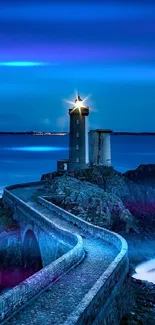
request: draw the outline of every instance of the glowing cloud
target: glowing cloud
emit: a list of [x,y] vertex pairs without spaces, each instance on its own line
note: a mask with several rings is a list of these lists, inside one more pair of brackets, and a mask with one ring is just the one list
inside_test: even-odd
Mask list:
[[59,147],[43,147],[45,146],[41,147],[41,146],[36,147],[32,146],[33,147],[18,147],[6,148],[6,150],[19,151],[31,151],[36,152],[47,151],[45,152],[54,151],[62,151],[67,150],[67,148]]
[[22,61],[10,61],[6,62],[0,62],[0,66],[3,67],[28,67],[43,66],[48,65],[48,63],[40,62],[23,61]]

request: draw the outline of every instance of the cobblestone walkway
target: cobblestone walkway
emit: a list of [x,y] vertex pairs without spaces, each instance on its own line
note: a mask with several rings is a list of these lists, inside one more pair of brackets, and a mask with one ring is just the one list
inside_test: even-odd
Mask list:
[[[86,253],[86,256],[82,263],[73,269],[67,274],[62,277],[58,282],[51,286],[46,290],[8,321],[4,324],[9,325],[40,325],[44,324],[49,325],[62,325],[64,322],[87,293],[111,263],[118,253],[118,252],[114,246],[110,246],[107,242],[99,239],[95,239],[94,237],[78,228],[72,224],[61,218],[56,216],[53,216],[49,210],[41,206],[35,202],[29,201],[32,194],[32,189],[30,194],[27,189],[25,194],[23,189],[19,196],[23,199],[26,193],[28,194],[26,201],[37,210],[42,213],[59,227],[77,233],[82,236]],[[13,192],[17,195],[17,190]]]

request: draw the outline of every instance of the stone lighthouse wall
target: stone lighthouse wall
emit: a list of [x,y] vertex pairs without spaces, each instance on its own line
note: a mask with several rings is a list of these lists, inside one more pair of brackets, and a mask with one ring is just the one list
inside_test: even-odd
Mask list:
[[70,115],[70,126],[69,145],[70,149],[69,150],[69,170],[73,170],[77,168],[85,168],[86,166],[86,143],[85,116],[78,114],[74,113]]
[[85,160],[86,164],[89,164],[89,146],[88,131],[88,119],[85,119],[85,153],[86,151]]

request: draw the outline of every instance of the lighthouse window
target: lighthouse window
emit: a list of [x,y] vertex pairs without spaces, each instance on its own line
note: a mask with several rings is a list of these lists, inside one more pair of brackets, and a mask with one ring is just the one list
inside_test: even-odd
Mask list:
[[76,149],[78,150],[79,149],[79,145],[76,145]]
[[79,162],[79,158],[78,159],[77,157],[76,162]]
[[76,137],[77,135],[77,139],[79,137],[79,133],[77,131]]
[[75,121],[78,123],[76,124],[79,124],[79,120]]

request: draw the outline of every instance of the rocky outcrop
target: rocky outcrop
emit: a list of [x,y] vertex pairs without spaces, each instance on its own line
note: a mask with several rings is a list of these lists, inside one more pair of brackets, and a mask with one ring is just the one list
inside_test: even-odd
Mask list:
[[149,164],[145,165],[140,165],[137,169],[133,170],[127,171],[124,175],[127,179],[132,181],[138,184],[149,185],[155,188],[155,164]]
[[154,325],[155,323],[155,286],[151,283],[143,281],[138,280],[131,278],[130,282],[134,299],[134,302],[133,307],[130,313],[124,316],[122,320],[121,325],[150,325]]
[[98,186],[87,181],[83,181],[74,177],[69,176],[68,174],[65,174],[61,177],[53,177],[48,183],[42,191],[42,195],[45,193],[53,203],[60,206],[70,212],[85,220],[97,225],[113,230],[117,228],[125,228],[127,232],[131,229],[138,231],[136,220],[125,206],[120,198],[114,194],[106,191]]
[[[70,178],[77,179],[83,184],[83,190],[88,182],[96,185],[101,189],[104,194],[104,200],[100,196],[100,203],[94,203],[98,197],[95,195],[96,187],[94,187],[94,193],[90,194],[91,204],[90,201],[88,206],[94,215],[94,210],[96,210],[95,217],[98,213],[103,220],[102,215],[107,216],[109,210],[113,215],[111,222],[112,228],[120,223],[120,227],[122,224],[121,220],[125,218],[126,220],[126,230],[133,229],[137,230],[137,222],[138,224],[138,228],[143,231],[152,231],[152,228],[155,229],[155,213],[154,215],[155,207],[155,165],[142,165],[134,171],[130,171],[124,174],[119,173],[111,167],[96,166],[82,170],[77,170],[73,172],[66,172],[65,176]],[[49,183],[54,182],[57,178],[63,176],[63,173],[56,172],[41,176],[43,180],[49,180]],[[123,217],[119,215],[118,219],[118,212],[116,206],[116,201],[122,204],[122,209]],[[87,215],[88,219],[92,222],[92,218],[94,218]],[[100,225],[106,226],[106,223],[102,221]],[[108,199],[110,202],[110,210],[108,206]],[[73,211],[77,212],[75,206]],[[63,201],[63,205],[67,202]],[[71,201],[74,205],[74,200]],[[103,204],[103,210],[101,207]],[[105,213],[106,208],[107,206],[107,210]],[[81,206],[83,207],[81,201]]]
[[[138,169],[138,176],[140,172],[141,174],[141,179],[144,178],[145,179],[146,172],[148,169],[149,179],[151,179],[151,171],[154,176],[155,165],[142,165],[134,172],[122,174],[113,169],[112,167],[96,166],[82,170],[77,170],[71,173],[66,171],[65,176],[70,178],[77,179],[81,182],[89,182],[89,183],[97,185],[101,188],[104,193],[104,197],[109,195],[110,204],[111,206],[110,213],[113,213],[113,217],[115,220],[113,220],[112,225],[116,226],[116,223],[118,224],[120,219],[118,217],[117,222],[116,221],[115,215],[118,216],[118,214],[115,214],[115,200],[119,201],[123,206],[123,214],[129,222],[127,227],[127,231],[133,228],[137,231],[137,221],[138,223],[138,228],[143,231],[145,230],[152,231],[152,228],[155,229],[155,220],[154,216],[155,206],[155,186],[150,185],[150,181],[149,183],[143,182],[139,183],[139,176],[136,177]],[[55,172],[42,176],[42,180],[48,180],[53,182],[59,177],[63,175],[63,174],[59,172]],[[94,213],[93,207],[97,208],[96,212],[102,214],[102,209],[96,207],[98,205],[94,205],[95,195],[95,186],[93,195],[90,195],[92,199],[92,213]],[[127,215],[134,217],[131,222],[132,226],[130,228],[130,222]],[[83,183],[82,188],[82,192],[85,187],[84,183]],[[101,204],[100,202],[99,206],[100,208]],[[112,206],[114,205],[114,211]],[[127,214],[126,214],[125,210],[127,210]],[[104,227],[106,225],[103,223]],[[135,227],[133,227],[134,222]],[[102,198],[99,199],[102,201]]]

